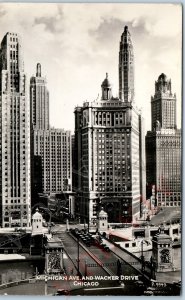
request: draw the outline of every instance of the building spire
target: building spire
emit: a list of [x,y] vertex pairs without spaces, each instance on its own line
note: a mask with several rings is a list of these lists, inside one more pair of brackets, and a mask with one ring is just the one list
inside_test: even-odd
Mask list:
[[124,31],[121,36],[120,46],[119,57],[119,98],[125,102],[130,102],[134,101],[134,58],[133,47],[130,33],[128,30],[128,26],[124,26]]
[[41,77],[41,64],[39,63],[37,63],[36,72],[36,77]]

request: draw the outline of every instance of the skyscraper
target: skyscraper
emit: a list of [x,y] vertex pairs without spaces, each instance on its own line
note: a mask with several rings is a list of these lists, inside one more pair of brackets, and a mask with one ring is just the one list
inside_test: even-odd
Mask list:
[[46,78],[42,77],[41,72],[41,65],[39,62],[36,68],[36,76],[32,76],[30,80],[30,108],[31,112],[30,117],[31,121],[32,143],[31,147],[32,149],[32,184],[33,182],[32,188],[33,196],[35,193],[35,187],[40,186],[40,182],[35,182],[34,177],[35,173],[34,166],[34,162],[39,160],[39,156],[41,159],[42,176],[37,180],[41,180],[42,192],[49,195],[60,193],[63,191],[71,191],[72,187],[72,149],[71,132],[60,129],[50,128],[49,121],[49,94],[46,83]]
[[41,70],[41,65],[39,62],[37,65],[36,72],[36,76],[33,76],[30,81],[30,94],[31,100],[30,107],[31,123],[33,127],[33,129],[42,130],[48,130],[49,128],[49,93],[46,86],[47,82],[46,83],[46,78],[42,77]]
[[71,132],[61,129],[50,128],[49,130],[34,130],[34,156],[41,156],[42,162],[42,188],[43,192],[49,195],[54,194],[60,193],[63,191],[72,191],[72,149]]
[[125,102],[130,102],[134,101],[134,55],[132,42],[130,33],[128,30],[128,26],[125,26],[123,32],[121,36],[120,46],[119,57],[119,98]]
[[168,80],[166,75],[162,73],[158,78],[158,79],[155,83],[155,93],[154,97],[151,97],[151,104],[152,120],[151,124],[152,130],[147,132],[146,141],[146,164],[147,186],[148,196],[152,195],[152,188],[155,192],[156,202],[157,206],[181,206],[181,132],[177,129],[176,120],[176,95],[172,93],[171,86],[171,80]]
[[154,130],[158,124],[161,128],[166,129],[175,129],[177,128],[176,121],[176,95],[172,94],[171,85],[171,79],[168,80],[166,75],[163,72],[159,77],[157,81],[155,83],[155,92],[154,97],[151,97],[151,112],[152,118],[151,129]]
[[31,219],[30,212],[30,131],[29,108],[29,102],[26,95],[26,76],[24,72],[22,52],[20,38],[16,33],[7,33],[4,37],[1,43],[0,56],[0,129],[0,145],[1,149],[0,154],[0,194],[1,216],[2,227],[15,227],[19,226],[24,227],[30,226]]
[[[85,102],[82,107],[75,107],[75,165],[74,174],[77,174],[77,184],[76,188],[77,196],[77,212],[82,220],[89,220],[89,225],[92,226],[96,223],[98,209],[102,205],[108,214],[108,221],[112,223],[130,223],[137,220],[140,216],[140,200],[145,197],[145,188],[141,182],[144,176],[145,160],[143,149],[144,145],[144,140],[141,136],[142,124],[142,119],[139,111],[133,102],[134,98],[133,49],[129,32],[126,25],[124,31],[121,37],[119,61],[119,71],[120,75],[119,79],[120,95],[120,99],[112,97],[112,88],[107,74],[101,86],[102,90],[102,97],[92,102]],[[123,57],[126,51],[127,59],[132,59],[131,71],[129,65],[124,69]],[[142,154],[143,164],[140,163]]]

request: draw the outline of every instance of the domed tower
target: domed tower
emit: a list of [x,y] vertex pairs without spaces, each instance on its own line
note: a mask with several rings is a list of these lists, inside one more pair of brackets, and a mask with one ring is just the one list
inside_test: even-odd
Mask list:
[[106,77],[102,83],[101,87],[102,89],[102,100],[110,100],[112,96],[112,86],[108,78],[108,73],[106,73]]
[[171,79],[167,79],[167,77],[163,72],[158,78],[158,79],[155,83],[155,93],[153,97],[151,97],[152,122],[151,126],[152,126],[151,130],[155,130],[156,128],[157,120],[160,124],[162,129],[176,129],[176,95],[172,94],[171,85]]
[[42,222],[43,224],[43,218],[41,214],[40,212],[39,214],[38,208],[37,208],[35,213],[33,214],[32,219],[32,236],[35,235],[39,235],[43,233],[43,227]]
[[132,42],[130,33],[128,30],[128,26],[124,26],[124,31],[121,36],[120,46],[119,59],[119,98],[125,102],[130,102],[134,101],[134,55]]
[[164,73],[161,73],[155,83],[155,94],[151,98],[151,131],[148,131],[146,137],[146,169],[147,191],[147,198],[151,197],[151,201],[155,196],[155,205],[160,206],[181,206],[181,191],[182,187],[181,182],[181,131],[177,129],[176,120],[176,95],[172,93],[171,82]]
[[99,232],[101,233],[107,231],[108,227],[108,214],[104,211],[103,207],[102,207],[98,215],[97,227],[98,231]]
[[166,75],[163,72],[158,78],[157,82],[155,82],[155,91],[156,95],[158,92],[159,94],[164,93],[169,93],[167,94],[171,95],[171,80],[168,80]]

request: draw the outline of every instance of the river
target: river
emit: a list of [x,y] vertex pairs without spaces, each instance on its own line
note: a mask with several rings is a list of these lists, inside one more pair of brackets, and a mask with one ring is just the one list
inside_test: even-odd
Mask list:
[[36,273],[36,271],[40,273],[43,273],[44,269],[44,265],[43,261],[37,261],[39,260],[35,261],[31,261],[7,262],[0,262],[0,284],[4,284],[4,283],[22,280],[30,278]]
[[[38,271],[39,274],[42,274],[44,271],[44,262],[42,261],[21,261],[17,262],[0,262],[0,284],[5,284],[3,283],[9,282],[26,279],[31,277]],[[173,251],[174,262],[174,266],[177,270],[181,269],[181,248],[174,248]],[[152,254],[152,251],[146,251],[148,252],[144,252],[145,260],[149,261]],[[141,256],[141,253],[133,253],[139,257]]]

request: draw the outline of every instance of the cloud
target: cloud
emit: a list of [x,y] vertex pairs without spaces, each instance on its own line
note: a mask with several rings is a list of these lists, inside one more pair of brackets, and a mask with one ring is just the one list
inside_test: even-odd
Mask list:
[[123,31],[123,27],[124,23],[118,19],[114,18],[108,19],[103,18],[103,19],[96,29],[91,29],[89,30],[89,34],[90,36],[94,36],[97,40],[103,44],[105,42],[112,43],[112,38],[116,31],[117,32],[121,32],[122,29]]
[[62,20],[64,16],[63,13],[63,12],[60,6],[58,6],[58,13],[54,16],[49,16],[45,17],[45,16],[35,18],[34,23],[35,24],[43,24],[45,26],[45,30],[55,34],[55,33],[62,32],[63,30],[62,26],[63,24]]
[[5,16],[7,12],[6,11],[6,10],[0,7],[0,18]]
[[57,31],[56,28],[56,19],[53,17],[48,18],[46,17],[41,17],[39,18],[35,18],[35,24],[43,24],[45,25],[45,29],[52,32],[53,33],[55,33]]
[[40,62],[42,66],[42,74],[46,75],[50,94],[50,104],[51,126],[74,129],[74,119],[73,110],[77,104],[81,105],[84,100],[94,100],[101,91],[101,84],[107,71],[111,81],[114,85],[114,96],[118,91],[118,59],[120,38],[125,25],[128,25],[132,38],[135,57],[135,78],[136,102],[138,106],[143,106],[143,112],[147,117],[146,129],[150,129],[150,98],[154,91],[154,82],[163,71],[172,79],[173,92],[177,92],[179,112],[181,104],[180,98],[181,66],[181,25],[182,21],[181,6],[169,4],[103,3],[63,3],[59,4],[53,3],[5,3],[0,5],[0,32],[1,40],[7,31],[18,32],[22,38],[22,45],[25,63],[25,70],[29,77],[35,73],[36,63]]

